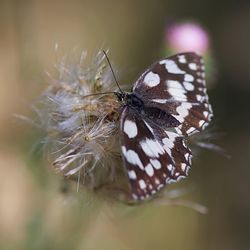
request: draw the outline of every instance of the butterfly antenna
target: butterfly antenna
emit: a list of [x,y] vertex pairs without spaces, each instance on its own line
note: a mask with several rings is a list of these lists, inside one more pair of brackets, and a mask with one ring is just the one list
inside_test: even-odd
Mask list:
[[124,93],[123,92],[119,85],[114,72],[112,66],[108,57],[107,53],[103,50],[103,52],[106,58],[109,65],[114,79],[119,89],[120,93]]
[[94,96],[103,95],[116,94],[116,92],[105,92],[101,93],[95,93],[87,95],[82,96],[81,98],[91,97]]

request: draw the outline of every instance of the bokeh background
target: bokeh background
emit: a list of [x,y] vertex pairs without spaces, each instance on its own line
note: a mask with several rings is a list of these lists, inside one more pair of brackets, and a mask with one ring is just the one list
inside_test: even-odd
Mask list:
[[[141,1],[137,0],[115,1],[80,0],[68,1],[64,0],[52,1],[26,0],[22,1],[0,0],[0,182],[0,249],[161,249],[212,250],[250,249],[250,210],[249,187],[250,175],[250,114],[250,1],[214,0],[189,0]],[[101,48],[110,48],[110,57],[120,71],[119,78],[120,83],[131,83],[143,69],[166,53],[165,27],[173,22],[192,20],[203,26],[209,34],[211,51],[214,62],[212,66],[213,74],[209,95],[215,114],[213,129],[219,133],[216,143],[222,146],[231,156],[230,160],[220,154],[204,150],[196,159],[189,178],[182,183],[187,186],[193,185],[187,199],[206,206],[209,212],[205,215],[184,206],[167,206],[148,204],[132,207],[113,202],[104,202],[93,194],[84,191],[65,193],[61,192],[61,179],[52,172],[41,150],[36,148],[40,134],[26,123],[14,118],[13,114],[31,115],[30,107],[47,85],[45,71],[52,70],[56,59],[55,44],[58,43],[60,55],[68,54],[76,49],[86,49],[92,53]]]

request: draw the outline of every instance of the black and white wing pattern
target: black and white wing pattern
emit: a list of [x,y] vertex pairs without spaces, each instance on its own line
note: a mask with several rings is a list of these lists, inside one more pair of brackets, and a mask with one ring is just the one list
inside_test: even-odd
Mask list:
[[168,183],[174,182],[186,176],[191,164],[191,153],[184,143],[183,137],[174,132],[165,130],[148,119],[143,119],[139,113],[133,108],[126,106],[122,112],[121,123],[121,139],[123,160],[125,164],[132,189],[132,197],[136,200],[142,200],[154,194]]
[[120,120],[121,140],[122,154],[132,189],[133,198],[137,200],[141,200],[150,196],[167,184],[185,177],[191,165],[191,152],[184,143],[185,138],[192,134],[203,130],[208,124],[212,116],[212,110],[208,101],[208,97],[206,92],[204,66],[201,57],[195,53],[181,53],[159,61],[149,67],[139,78],[133,86],[132,93],[121,93],[120,96],[124,103]]
[[149,67],[139,78],[135,83],[132,90],[139,98],[149,105],[157,107],[171,114],[180,122],[179,129],[180,133],[186,135],[190,135],[203,130],[209,123],[212,117],[212,112],[211,105],[209,104],[205,80],[205,69],[202,57],[195,53],[189,52],[175,55],[159,61]]

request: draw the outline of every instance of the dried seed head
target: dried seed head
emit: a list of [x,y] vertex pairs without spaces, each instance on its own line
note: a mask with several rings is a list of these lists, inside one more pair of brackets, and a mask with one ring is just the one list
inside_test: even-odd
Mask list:
[[121,160],[118,133],[118,121],[120,104],[114,94],[86,96],[102,92],[109,92],[115,89],[110,69],[106,65],[106,60],[102,52],[99,52],[90,64],[90,66],[85,65],[86,53],[82,53],[80,59],[76,62],[69,62],[65,58],[55,65],[57,72],[56,77],[50,77],[49,86],[43,94],[41,99],[42,103],[42,107],[38,113],[47,132],[47,137],[45,141],[51,146],[51,160],[56,171],[69,178],[77,180],[86,186],[92,188],[98,188],[104,184],[113,182],[117,174],[123,169]]

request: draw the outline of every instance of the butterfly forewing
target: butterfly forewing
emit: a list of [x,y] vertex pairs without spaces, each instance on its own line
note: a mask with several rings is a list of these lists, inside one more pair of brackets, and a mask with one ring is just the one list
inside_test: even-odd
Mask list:
[[121,135],[122,153],[125,165],[127,169],[128,176],[131,184],[133,198],[141,200],[149,197],[167,184],[180,179],[186,176],[191,163],[191,152],[185,145],[183,141],[183,137],[172,131],[168,131],[158,126],[151,120],[141,116],[141,114],[135,109],[133,107],[125,106],[122,112],[121,121]]
[[180,122],[179,129],[179,134],[189,135],[202,130],[207,126],[212,116],[212,111],[208,101],[208,97],[206,92],[204,64],[201,56],[195,53],[181,53],[156,62],[145,71],[134,84],[133,91],[147,105],[157,107],[171,114]]

